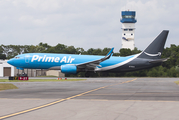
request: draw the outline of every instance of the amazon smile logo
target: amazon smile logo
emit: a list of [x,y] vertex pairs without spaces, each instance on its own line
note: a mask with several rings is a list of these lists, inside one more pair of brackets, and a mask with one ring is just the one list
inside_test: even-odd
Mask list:
[[146,52],[144,52],[146,55],[151,56],[161,56],[161,52],[158,52],[158,54],[150,54]]

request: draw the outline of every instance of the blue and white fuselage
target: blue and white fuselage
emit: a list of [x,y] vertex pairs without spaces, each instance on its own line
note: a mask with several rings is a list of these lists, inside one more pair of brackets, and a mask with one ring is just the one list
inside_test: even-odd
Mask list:
[[24,68],[31,69],[50,69],[61,70],[61,72],[66,73],[70,73],[75,74],[79,72],[85,72],[92,71],[96,72],[100,71],[105,72],[121,72],[138,70],[153,67],[161,64],[162,62],[168,60],[166,59],[160,59],[168,33],[169,32],[164,30],[144,51],[138,54],[124,57],[120,57],[112,56],[112,53],[114,48],[112,48],[106,56],[88,55],[63,54],[42,53],[30,53],[18,55],[8,61],[8,63],[18,68],[23,70]]
[[[60,54],[42,53],[28,53],[26,54],[18,55],[7,62],[19,68],[38,69],[54,69],[52,68],[60,69],[60,66],[65,65],[72,65],[77,66],[81,64],[82,63],[87,63],[93,61],[98,60],[105,57],[105,56],[86,55],[82,55],[66,54]],[[96,71],[100,71],[109,70],[119,67],[125,64],[124,62],[126,61],[130,61],[135,58],[136,55],[131,55],[133,56],[123,57],[110,57],[110,59],[104,61],[97,65],[94,70]]]

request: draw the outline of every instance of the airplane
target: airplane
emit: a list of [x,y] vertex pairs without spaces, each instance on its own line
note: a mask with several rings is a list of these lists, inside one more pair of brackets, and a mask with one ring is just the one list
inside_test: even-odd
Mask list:
[[7,61],[10,64],[14,66],[18,69],[23,70],[23,74],[24,73],[24,69],[44,69],[57,70],[61,70],[62,73],[69,74],[76,74],[79,72],[86,72],[84,76],[88,77],[90,76],[90,72],[126,72],[133,71],[150,68],[161,65],[161,63],[167,61],[168,59],[169,58],[165,58],[161,59],[161,57],[164,47],[169,31],[167,30],[163,30],[153,41],[146,49],[141,52],[141,53],[124,57],[116,56],[112,56],[113,54],[113,47],[106,56],[88,55],[65,54],[40,53],[29,53],[18,55],[11,59]]

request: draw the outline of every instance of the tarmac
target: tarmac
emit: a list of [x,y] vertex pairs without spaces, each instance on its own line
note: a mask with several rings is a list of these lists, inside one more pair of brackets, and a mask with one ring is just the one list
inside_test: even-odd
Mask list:
[[174,81],[178,81],[179,78],[85,78],[88,80],[82,81],[76,81],[72,82],[68,81],[62,82],[14,82],[13,84],[17,86],[19,89],[12,90],[8,90],[0,91],[0,119],[15,120],[32,120],[36,119],[41,120],[50,120],[48,119],[57,120],[179,120],[179,86],[174,83]]

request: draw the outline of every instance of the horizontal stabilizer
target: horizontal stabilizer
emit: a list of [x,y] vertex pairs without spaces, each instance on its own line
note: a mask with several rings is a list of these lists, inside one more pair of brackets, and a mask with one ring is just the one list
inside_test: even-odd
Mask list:
[[148,62],[153,63],[161,63],[166,61],[171,58],[165,58],[163,59],[158,59],[150,61]]

